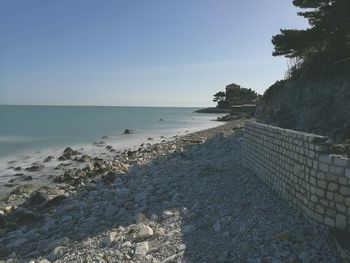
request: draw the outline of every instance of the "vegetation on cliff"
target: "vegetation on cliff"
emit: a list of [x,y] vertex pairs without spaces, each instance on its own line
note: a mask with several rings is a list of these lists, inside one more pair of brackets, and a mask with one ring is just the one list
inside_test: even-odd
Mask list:
[[311,27],[303,30],[287,29],[282,29],[280,34],[273,36],[272,41],[274,48],[273,56],[279,56],[283,55],[294,60],[291,70],[291,74],[294,75],[310,73],[313,75],[318,74],[324,74],[332,70],[338,70],[344,67],[349,67],[350,63],[350,0],[294,0],[292,4],[302,9],[306,9],[306,11],[297,14],[307,19]]
[[292,60],[285,80],[278,81],[267,90],[262,97],[257,108],[257,115],[262,121],[283,127],[326,135],[339,142],[343,142],[350,139],[350,17],[350,0],[294,0],[292,4],[307,11],[297,13],[309,20],[310,28],[302,30],[283,29],[280,34],[273,36],[272,41],[274,45],[274,56],[284,56]]

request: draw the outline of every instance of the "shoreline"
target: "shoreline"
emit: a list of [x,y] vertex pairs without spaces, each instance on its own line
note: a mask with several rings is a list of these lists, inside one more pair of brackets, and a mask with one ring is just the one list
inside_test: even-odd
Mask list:
[[[2,189],[0,192],[0,199],[2,199],[21,185],[27,186],[32,185],[32,190],[36,190],[43,186],[48,186],[53,183],[52,179],[57,176],[62,175],[66,169],[55,169],[60,166],[71,168],[82,168],[82,162],[78,162],[74,161],[75,157],[79,158],[79,154],[70,160],[58,160],[64,150],[63,146],[50,147],[52,148],[42,149],[30,150],[0,158],[0,186]],[[81,156],[85,155],[108,160],[112,160],[116,154],[120,154],[125,151],[133,151],[137,149],[142,145],[148,145],[167,142],[177,136],[181,136],[186,134],[196,132],[205,129],[217,127],[223,125],[213,120],[205,124],[201,123],[200,127],[185,127],[162,130],[155,134],[153,130],[146,130],[130,134],[121,134],[117,136],[103,136],[99,138],[98,142],[70,145],[69,147],[80,152]],[[38,166],[38,168],[31,171],[27,171],[34,166]],[[50,157],[49,161],[44,160]]]
[[[242,128],[247,119],[240,119],[223,125],[176,137],[169,141],[152,145],[145,145],[134,151],[124,151],[112,161],[95,158],[84,164],[90,169],[72,170],[55,187],[44,187],[30,195],[25,195],[22,204],[15,207],[5,207],[0,214],[0,248],[0,259],[14,259],[14,262],[49,262],[94,262],[164,263],[169,262],[252,262],[257,259],[276,262],[313,261],[321,259],[325,262],[336,262],[336,247],[327,230],[311,224],[290,207],[257,178],[246,171],[241,166]],[[65,151],[74,158],[74,149]]]

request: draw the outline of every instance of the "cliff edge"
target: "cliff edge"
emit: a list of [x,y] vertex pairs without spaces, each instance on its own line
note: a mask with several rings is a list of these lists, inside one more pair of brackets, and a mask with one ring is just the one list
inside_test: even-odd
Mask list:
[[331,138],[336,142],[343,142],[350,139],[350,69],[334,75],[311,78],[297,78],[279,81],[269,88],[261,99],[257,107],[257,118],[266,123],[286,128],[325,135]]

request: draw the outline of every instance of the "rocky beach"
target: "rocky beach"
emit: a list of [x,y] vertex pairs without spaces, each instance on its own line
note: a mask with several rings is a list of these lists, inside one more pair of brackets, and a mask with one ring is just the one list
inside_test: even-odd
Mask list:
[[51,178],[53,183],[38,189],[27,191],[25,186],[20,186],[1,201],[0,220],[0,258],[5,262],[152,262],[156,263],[177,262],[338,262],[336,244],[328,230],[321,226],[313,225],[281,199],[256,177],[241,167],[242,130],[245,120],[235,120],[221,126],[172,138],[158,143],[144,143],[137,149],[131,149],[119,153],[105,145],[106,153],[97,156],[82,154],[77,150],[68,147],[60,156],[51,156],[28,169],[36,170],[57,158],[63,162],[57,174]]

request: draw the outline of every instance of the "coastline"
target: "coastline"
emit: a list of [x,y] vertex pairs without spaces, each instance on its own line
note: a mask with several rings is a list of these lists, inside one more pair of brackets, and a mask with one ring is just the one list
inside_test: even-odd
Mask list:
[[[137,155],[141,152],[146,152],[150,149],[161,147],[169,150],[169,145],[179,144],[183,137],[201,137],[199,134],[205,135],[217,132],[221,126],[225,126],[225,123],[215,122],[214,127],[207,127],[200,129],[193,127],[192,129],[188,128],[174,130],[167,136],[154,137],[146,136],[138,137],[135,140],[134,134],[122,136],[126,137],[133,142],[125,142],[116,149],[109,139],[104,138],[104,140],[96,144],[86,145],[73,145],[66,148],[77,152],[77,154],[73,154],[67,158],[61,158],[64,154],[64,149],[59,149],[42,151],[35,156],[29,153],[21,155],[21,158],[12,157],[8,158],[3,161],[3,166],[7,166],[7,170],[14,170],[14,174],[9,174],[8,178],[14,179],[18,179],[19,184],[11,187],[5,183],[3,187],[6,187],[7,192],[1,192],[4,193],[0,197],[0,207],[12,205],[17,205],[22,202],[33,192],[45,187],[55,187],[58,183],[55,178],[61,176],[70,171],[76,172],[82,170],[90,171],[96,162],[100,161],[112,163],[116,161],[124,166],[128,167],[135,164],[142,165],[142,161],[138,160],[134,161],[129,160],[130,151]],[[152,156],[147,158],[156,158],[158,153],[154,151]],[[24,168],[16,172],[16,165],[19,165]],[[26,179],[30,175],[30,180]],[[225,130],[227,128],[221,127]],[[108,169],[104,172],[110,171]]]
[[[21,262],[48,260],[54,262],[131,262],[246,262],[257,258],[282,262],[288,258],[311,260],[321,258],[328,262],[335,262],[335,246],[325,229],[313,226],[276,196],[269,188],[241,167],[242,128],[247,120],[241,119],[219,126],[175,137],[168,141],[152,144],[146,144],[135,150],[126,150],[117,155],[113,161],[95,157],[82,163],[87,167],[80,170],[73,169],[65,174],[57,185],[43,188],[31,194],[23,194],[22,204],[12,207],[2,207],[1,220],[0,257]],[[73,160],[76,156],[73,149],[66,152]]]
[[[84,168],[85,163],[74,161],[75,158],[79,158],[79,154],[71,159],[59,160],[65,148],[70,147],[79,152],[81,156],[85,155],[112,161],[116,155],[120,154],[125,151],[135,151],[142,145],[150,145],[167,142],[175,137],[205,129],[219,126],[221,124],[217,122],[208,120],[207,122],[200,121],[199,123],[193,122],[190,126],[184,125],[184,127],[164,129],[159,121],[159,130],[157,126],[152,129],[137,130],[131,134],[110,135],[106,136],[102,134],[94,142],[82,144],[81,143],[51,147],[46,149],[36,149],[24,151],[4,157],[0,158],[0,199],[15,190],[20,186],[24,187],[28,193],[43,186],[48,186],[52,184],[55,177],[63,174],[66,169],[71,169],[75,168],[80,169]],[[33,166],[37,166],[37,168],[32,169]],[[49,161],[45,161],[49,157]]]

